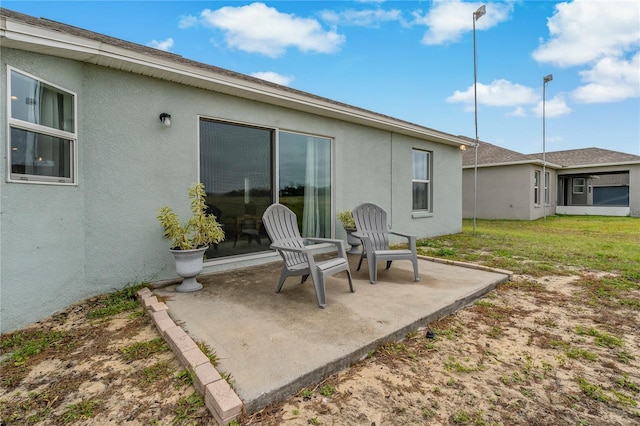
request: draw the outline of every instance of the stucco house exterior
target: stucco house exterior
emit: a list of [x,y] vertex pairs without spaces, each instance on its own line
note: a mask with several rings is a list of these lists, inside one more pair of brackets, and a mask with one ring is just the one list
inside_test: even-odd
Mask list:
[[474,147],[465,151],[463,157],[463,216],[470,219],[474,214],[474,198],[477,218],[490,219],[532,220],[555,214],[582,215],[640,216],[640,156],[598,148],[589,148],[550,152],[543,153],[523,154],[481,141],[478,146],[477,167]]
[[199,180],[206,185],[209,206],[224,226],[226,241],[208,250],[204,274],[278,260],[258,219],[269,204],[278,201],[298,212],[303,235],[347,238],[335,215],[368,200],[387,208],[392,228],[424,237],[460,232],[462,216],[462,158],[460,146],[470,144],[466,139],[318,96],[64,24],[0,9],[1,135],[0,225],[2,234],[0,245],[0,316],[2,332],[8,332],[49,315],[81,299],[143,281],[160,282],[177,278],[174,263],[156,217],[161,206],[170,205],[184,218],[190,215],[186,189]]

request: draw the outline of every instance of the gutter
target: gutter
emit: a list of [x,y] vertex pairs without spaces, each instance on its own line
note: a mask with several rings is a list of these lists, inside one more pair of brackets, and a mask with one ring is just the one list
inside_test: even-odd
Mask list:
[[[521,165],[525,164],[538,165],[542,166],[544,164],[542,160],[521,160],[519,161],[505,162],[485,164],[478,164],[477,167],[480,168],[497,167],[513,165]],[[561,169],[564,167],[559,165],[548,162],[546,162],[546,167],[557,169]],[[471,169],[475,167],[474,165],[465,165],[462,169]]]

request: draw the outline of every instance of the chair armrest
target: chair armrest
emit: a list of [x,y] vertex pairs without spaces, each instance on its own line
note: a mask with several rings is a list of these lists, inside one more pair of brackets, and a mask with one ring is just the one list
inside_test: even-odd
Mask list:
[[391,234],[407,238],[408,239],[414,238],[415,240],[416,236],[414,235],[408,234],[396,232],[390,231],[389,234]]
[[[344,241],[339,239],[319,238],[303,238],[307,241],[319,243],[324,243],[331,244],[335,245],[338,251],[338,253],[341,257],[346,258],[346,250],[344,246]],[[311,249],[311,247],[308,248]]]
[[310,250],[309,249],[305,247],[294,247],[281,245],[274,243],[270,245],[270,249],[285,251],[300,253],[306,253]]
[[391,234],[403,237],[408,239],[408,244],[409,248],[412,252],[416,253],[416,243],[417,237],[414,235],[407,234],[396,232],[388,232]]

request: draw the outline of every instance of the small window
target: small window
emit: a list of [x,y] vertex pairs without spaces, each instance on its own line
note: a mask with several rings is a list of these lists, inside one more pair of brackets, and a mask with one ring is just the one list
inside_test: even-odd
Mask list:
[[549,205],[549,176],[550,176],[548,172],[546,172],[544,178],[544,200],[545,204]]
[[10,94],[9,99],[9,147],[8,164],[9,182],[28,182],[72,184],[76,182],[77,140],[76,115],[76,95],[61,88],[9,67],[8,69]]
[[534,204],[539,206],[540,202],[540,171],[534,171]]
[[418,150],[412,150],[412,169],[413,211],[431,211],[431,153],[426,151]]
[[585,191],[586,181],[585,183],[585,178],[573,178],[573,194],[583,194]]

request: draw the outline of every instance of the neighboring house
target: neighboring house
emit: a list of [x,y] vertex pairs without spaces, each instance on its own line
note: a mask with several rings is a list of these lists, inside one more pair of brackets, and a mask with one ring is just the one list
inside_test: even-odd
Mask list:
[[[206,184],[209,205],[225,228],[226,241],[208,250],[205,273],[276,261],[259,218],[269,204],[279,201],[297,212],[304,235],[346,238],[342,227],[336,224],[336,213],[369,200],[389,210],[391,228],[425,237],[462,231],[462,158],[460,147],[470,142],[459,137],[147,47],[51,21],[0,9],[1,125],[2,153],[0,199],[1,331],[11,331],[49,315],[81,299],[141,281],[162,281],[177,278],[172,258],[156,217],[161,206],[170,205],[184,218],[190,213],[186,189],[198,180]],[[171,114],[170,126],[162,125],[160,114]]]
[[474,216],[474,198],[476,217],[484,219],[507,219],[532,220],[555,214],[583,215],[640,216],[640,156],[597,148],[589,148],[545,153],[543,160],[543,154],[523,154],[481,141],[478,146],[477,164],[475,160],[475,148],[467,149],[463,156],[463,217],[470,218]]

